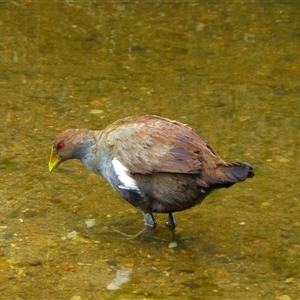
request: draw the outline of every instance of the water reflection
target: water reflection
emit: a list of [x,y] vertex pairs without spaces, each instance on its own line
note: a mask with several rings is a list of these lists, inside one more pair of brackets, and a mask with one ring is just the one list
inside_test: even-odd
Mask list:
[[[299,32],[300,8],[298,3],[199,2],[195,3],[172,2],[100,3],[73,1],[54,3],[24,1],[0,4],[0,41],[1,63],[0,71],[1,115],[0,135],[1,139],[0,270],[1,296],[5,299],[26,298],[106,299],[155,299],[160,298],[185,299],[297,299],[299,284],[299,194],[298,190],[299,144]],[[70,127],[102,128],[121,117],[144,112],[162,115],[189,124],[228,161],[245,160],[254,164],[256,179],[212,195],[199,207],[177,214],[180,236],[190,237],[175,249],[169,249],[166,242],[122,241],[112,233],[113,229],[136,232],[143,226],[140,214],[119,198],[105,181],[89,173],[78,163],[67,164],[56,174],[48,174],[47,163],[51,142],[60,130]],[[114,292],[106,289],[123,267],[132,270],[130,279]],[[168,230],[163,227],[165,216],[157,216],[159,226],[155,235],[168,240]],[[60,239],[73,231],[79,233],[75,239]],[[85,220],[96,219],[96,226],[86,227]]]

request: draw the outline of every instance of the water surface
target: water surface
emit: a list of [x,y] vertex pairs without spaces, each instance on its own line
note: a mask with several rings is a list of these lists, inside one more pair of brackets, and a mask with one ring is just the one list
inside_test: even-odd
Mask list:
[[[1,178],[0,213],[0,299],[292,299],[299,299],[300,277],[299,167],[300,57],[300,6],[297,2],[287,3],[250,1],[212,2],[114,2],[68,1],[56,3],[27,1],[0,3],[0,100]],[[114,228],[134,234],[144,226],[141,214],[118,196],[106,181],[90,173],[77,161],[65,162],[57,172],[50,174],[47,166],[52,141],[58,132],[69,127],[101,129],[119,118],[138,113],[156,114],[190,124],[227,161],[249,161],[255,169],[255,177],[229,189],[216,191],[198,207],[176,214],[179,235],[185,238],[177,248],[168,248],[169,233],[164,224],[166,216],[156,215],[159,225],[154,234],[159,241],[128,241],[113,233]]]

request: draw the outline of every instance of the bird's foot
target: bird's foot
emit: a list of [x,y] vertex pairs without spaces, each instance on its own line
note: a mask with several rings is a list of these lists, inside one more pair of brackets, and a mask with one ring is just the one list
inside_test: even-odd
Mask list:
[[121,231],[114,229],[113,232],[120,234],[126,239],[131,240],[138,239],[145,240],[149,238],[153,230],[153,228],[149,228],[145,227],[145,228],[136,234],[127,234]]
[[175,230],[177,225],[175,220],[173,212],[168,214],[168,218],[166,224],[166,225],[169,229],[171,234],[171,242],[169,244],[169,248],[174,248],[178,246],[178,241],[180,241],[180,238],[176,235],[176,231]]
[[145,228],[136,234],[132,235],[124,233],[118,230],[113,230],[113,232],[118,233],[122,235],[127,239],[131,240],[138,239],[144,240],[149,239],[150,236],[155,228],[156,228],[157,224],[152,214],[150,213],[143,213],[145,224]]
[[194,236],[187,236],[183,237],[176,234],[175,227],[170,226],[167,224],[168,227],[170,231],[171,236],[171,240],[169,244],[169,248],[174,248],[180,245],[183,245],[185,240],[187,240],[195,238]]
[[143,234],[144,230],[141,231],[136,234],[127,234],[121,231],[114,229],[113,232],[116,233],[120,234],[121,235],[125,238],[130,240],[130,239],[134,240],[135,239],[141,238],[141,237]]
[[171,241],[169,241],[169,248],[173,248],[180,247],[180,248],[185,247],[185,241],[190,240],[196,239],[195,238],[195,236],[184,236],[186,237],[179,236],[174,232],[171,231],[171,235],[172,235]]

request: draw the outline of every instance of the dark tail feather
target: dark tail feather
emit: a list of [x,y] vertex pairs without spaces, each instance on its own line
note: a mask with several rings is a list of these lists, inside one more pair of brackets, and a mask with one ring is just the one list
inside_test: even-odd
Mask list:
[[237,162],[235,163],[231,163],[226,165],[222,165],[218,167],[220,174],[221,172],[220,176],[221,180],[212,184],[213,188],[229,187],[233,185],[234,183],[246,180],[248,178],[252,178],[254,175],[253,169],[250,164],[242,162]]
[[228,164],[226,169],[227,169],[236,180],[235,182],[239,181],[243,181],[247,178],[252,178],[254,175],[253,169],[250,164],[242,162],[238,162],[234,163]]

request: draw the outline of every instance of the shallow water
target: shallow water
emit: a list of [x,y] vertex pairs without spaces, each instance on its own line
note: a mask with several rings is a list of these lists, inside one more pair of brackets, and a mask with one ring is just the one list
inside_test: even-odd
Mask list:
[[[1,117],[0,132],[1,146],[0,169],[0,299],[281,299],[299,299],[300,277],[299,165],[300,63],[300,5],[295,3],[233,1],[220,3],[201,1],[195,3],[169,2],[108,2],[102,3],[67,1],[58,3],[23,1],[0,4],[0,81]],[[77,161],[66,162],[54,173],[48,173],[48,161],[52,141],[58,132],[69,127],[99,129],[122,117],[139,113],[157,114],[189,124],[227,161],[243,160],[252,163],[256,176],[227,190],[218,190],[208,197],[201,206],[176,214],[179,235],[185,239],[175,248],[169,248],[169,233],[164,224],[166,215],[155,215],[159,225],[154,234],[159,239],[155,241],[126,241],[112,230],[136,233],[144,226],[141,214],[118,196],[106,181],[90,173]]]

